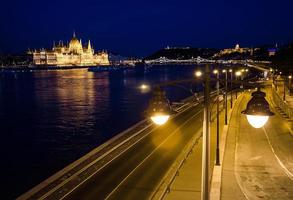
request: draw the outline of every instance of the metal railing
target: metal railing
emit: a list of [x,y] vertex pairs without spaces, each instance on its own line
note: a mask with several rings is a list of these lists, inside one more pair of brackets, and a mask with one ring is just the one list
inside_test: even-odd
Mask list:
[[293,117],[293,108],[290,107],[286,101],[283,101],[283,100],[276,91],[276,89],[274,85],[272,85],[272,95],[274,103],[287,115],[289,119],[292,119]]

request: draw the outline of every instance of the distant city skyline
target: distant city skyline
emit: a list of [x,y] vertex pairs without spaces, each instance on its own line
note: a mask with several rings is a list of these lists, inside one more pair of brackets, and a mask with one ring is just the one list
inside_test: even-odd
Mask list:
[[28,49],[51,48],[54,41],[62,40],[67,41],[75,30],[77,37],[91,40],[96,50],[106,50],[128,56],[146,56],[161,48],[179,46],[222,48],[228,48],[233,46],[237,43],[244,47],[258,46],[264,44],[286,43],[293,40],[293,29],[291,25],[293,17],[291,10],[293,2],[288,0],[275,1],[269,0],[263,0],[255,1],[251,0],[240,2],[228,0],[222,2],[214,0],[207,2],[201,2],[188,0],[182,1],[169,0],[153,1],[142,1],[126,0],[122,2],[117,2],[113,0],[105,1],[95,1],[85,0],[81,2],[76,0],[69,1],[65,0],[61,2],[55,0],[39,2],[35,0],[25,1],[16,0],[2,3],[3,9],[0,15],[0,53],[23,53]]

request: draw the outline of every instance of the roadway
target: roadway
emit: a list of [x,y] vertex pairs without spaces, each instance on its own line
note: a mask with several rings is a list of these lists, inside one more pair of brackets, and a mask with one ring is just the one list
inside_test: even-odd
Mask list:
[[293,138],[288,127],[291,123],[282,117],[275,108],[272,99],[270,90],[266,89],[267,96],[272,108],[276,115],[270,118],[268,122],[263,128],[259,129],[252,128],[248,123],[245,116],[239,113],[244,110],[247,103],[250,98],[250,94],[246,94],[242,100],[236,104],[232,114],[231,123],[229,128],[223,166],[222,189],[221,200],[227,200],[236,199],[240,200],[253,199],[277,199],[282,200],[289,199],[293,199]]
[[202,126],[202,111],[201,106],[194,106],[184,112],[179,114],[169,122],[161,127],[152,130],[142,139],[136,143],[119,156],[97,172],[94,176],[66,196],[64,199],[96,199],[148,199],[154,192],[156,188],[167,171],[185,146],[195,134],[201,135],[200,131]]

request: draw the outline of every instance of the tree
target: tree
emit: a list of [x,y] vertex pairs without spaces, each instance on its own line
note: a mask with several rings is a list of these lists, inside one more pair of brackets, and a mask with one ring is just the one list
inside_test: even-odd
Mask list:
[[272,64],[278,69],[284,73],[288,74],[293,72],[293,43],[289,43],[289,44],[283,47],[277,52],[272,61]]

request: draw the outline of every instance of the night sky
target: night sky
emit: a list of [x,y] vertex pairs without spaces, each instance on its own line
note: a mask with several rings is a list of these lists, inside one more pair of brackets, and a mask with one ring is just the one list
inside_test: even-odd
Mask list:
[[230,0],[148,0],[126,0],[122,1],[116,0],[85,0],[81,1],[69,0],[5,0],[0,2],[0,53],[21,53],[30,48],[51,48],[53,41],[63,40],[67,41],[71,39],[73,30],[75,30],[78,38],[82,37],[84,44],[89,38],[96,50],[102,49],[128,56],[144,56],[166,46],[216,47],[220,48],[234,46],[236,42],[243,46],[254,46],[262,44],[286,43],[293,40],[293,0],[248,0],[244,1]]

